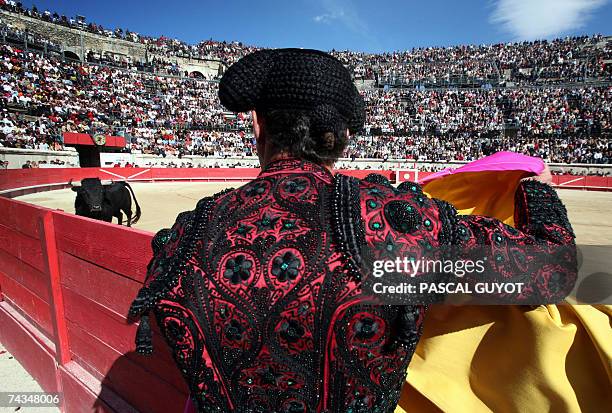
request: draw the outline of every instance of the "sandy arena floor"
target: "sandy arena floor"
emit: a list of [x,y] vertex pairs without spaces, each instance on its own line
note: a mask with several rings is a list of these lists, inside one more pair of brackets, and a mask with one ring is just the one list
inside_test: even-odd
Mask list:
[[[198,200],[204,197],[220,191],[228,187],[239,187],[242,183],[235,183],[168,182],[164,183],[131,183],[143,212],[141,219],[134,227],[153,232],[172,225],[177,214],[182,211],[193,209]],[[560,190],[559,194],[565,203],[569,212],[570,219],[577,236],[577,243],[595,245],[612,245],[612,221],[608,212],[612,210],[612,193],[571,190]],[[74,212],[74,203],[75,193],[68,189],[21,196],[16,199],[47,207],[59,209],[70,212]]]

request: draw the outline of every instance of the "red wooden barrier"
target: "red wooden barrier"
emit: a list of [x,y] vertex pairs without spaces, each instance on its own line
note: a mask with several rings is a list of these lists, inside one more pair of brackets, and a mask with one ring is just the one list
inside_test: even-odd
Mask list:
[[260,170],[256,168],[160,168],[41,168],[39,169],[13,169],[0,171],[0,191],[6,191],[11,189],[54,184],[67,184],[70,180],[77,181],[90,177],[97,177],[103,180],[128,180],[132,181],[171,180],[249,180],[257,176]]
[[[204,181],[241,181],[253,179],[257,176],[260,170],[256,168],[49,168],[47,169],[17,169],[0,171],[0,192],[22,188],[67,184],[70,180],[79,181],[84,178],[95,177],[106,180],[150,181],[175,180]],[[567,188],[579,189],[612,190],[612,178],[608,177],[563,175],[554,175],[553,180],[554,184]],[[394,181],[400,182],[418,180],[414,170],[401,169],[392,171],[382,170],[342,170],[341,173],[361,178],[371,173],[379,173]],[[432,172],[418,171],[418,179],[428,176]],[[43,187],[39,190],[46,190],[54,188]]]
[[[133,352],[136,326],[128,324],[126,317],[131,302],[144,280],[146,266],[151,256],[150,243],[152,234],[75,216],[0,197],[0,287],[3,294],[0,304],[0,339],[41,385],[45,391],[63,391],[64,397],[62,411],[72,412],[91,411],[94,405],[108,412],[181,412],[188,392],[164,342],[154,324],[154,343],[157,349],[155,358],[142,357]],[[152,398],[151,394],[164,395]]]
[[0,197],[0,254],[0,284],[2,288],[4,299],[39,329],[46,337],[52,337],[53,333],[49,295],[48,282],[37,225],[44,213],[43,209],[25,203],[12,201]]
[[585,187],[602,188],[607,188],[608,182],[608,177],[594,176],[589,176],[585,177]]
[[2,293],[0,305],[0,340],[42,387],[45,391],[56,392],[62,390],[61,383],[57,381],[56,369],[56,333],[54,328],[55,322],[52,312],[48,267],[43,249],[41,235],[39,226],[48,210],[21,202],[0,198],[0,289]]
[[0,302],[0,340],[3,344],[23,366],[46,392],[57,392],[60,388],[56,378],[55,347],[51,341],[41,334],[40,330],[33,325],[11,305],[10,301]]

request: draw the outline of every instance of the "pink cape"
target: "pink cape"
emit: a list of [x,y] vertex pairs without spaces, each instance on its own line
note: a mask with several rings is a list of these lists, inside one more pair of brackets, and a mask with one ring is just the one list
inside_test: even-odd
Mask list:
[[428,176],[420,181],[424,190],[429,196],[449,202],[457,209],[460,214],[467,215],[473,214],[493,217],[509,225],[514,225],[514,197],[521,180],[526,177],[540,174],[544,168],[544,164],[541,159],[510,152],[499,152],[492,155],[469,163],[457,169],[446,169]]
[[543,171],[544,167],[543,161],[539,158],[524,155],[512,152],[498,152],[492,155],[476,160],[456,169],[448,168],[425,177],[418,183],[425,184],[431,181],[439,179],[449,175],[468,172],[501,171],[521,171],[530,172],[534,175],[537,175]]

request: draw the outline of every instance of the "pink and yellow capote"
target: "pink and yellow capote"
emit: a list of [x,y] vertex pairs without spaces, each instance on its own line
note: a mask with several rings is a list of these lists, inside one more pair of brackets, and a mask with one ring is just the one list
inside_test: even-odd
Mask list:
[[[567,305],[542,305],[535,308],[524,306],[432,306],[427,315],[424,331],[408,370],[407,381],[396,413],[411,412],[540,412],[544,411],[575,412],[598,411],[612,404],[612,306]],[[494,217],[509,225],[514,225],[514,194],[522,178],[539,174],[545,166],[541,159],[509,152],[499,152],[455,169],[447,169],[427,177],[420,182],[427,195],[450,202],[463,214],[476,214]]]

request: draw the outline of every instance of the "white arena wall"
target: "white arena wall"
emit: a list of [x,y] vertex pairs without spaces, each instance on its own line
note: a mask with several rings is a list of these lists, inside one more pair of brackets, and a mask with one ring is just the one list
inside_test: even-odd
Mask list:
[[28,161],[35,161],[39,163],[44,160],[47,164],[42,167],[55,167],[49,162],[59,160],[65,163],[64,165],[57,165],[57,167],[79,167],[79,159],[78,154],[75,149],[62,151],[48,151],[29,149],[17,149],[0,147],[0,161],[8,161],[8,169],[15,169],[20,168]]
[[[123,166],[127,163],[141,167],[166,167],[171,163],[179,167],[183,164],[191,163],[194,167],[232,167],[239,163],[241,167],[259,167],[259,160],[255,157],[208,157],[187,155],[180,158],[172,156],[163,157],[158,155],[133,153],[101,153],[101,167],[111,167],[118,162]],[[0,148],[0,161],[8,161],[8,169],[19,169],[26,161],[47,162],[43,167],[79,167],[79,160],[77,152],[70,148],[64,151],[45,151],[25,149]],[[402,159],[391,159],[384,161],[377,159],[355,159],[341,158],[335,166],[340,169],[362,169],[385,170],[406,169],[424,171],[436,171],[446,168],[456,168],[466,163],[465,161],[452,161],[438,162],[418,161]],[[602,164],[554,164],[549,164],[553,172],[578,175],[596,174],[605,176],[612,175],[612,165]],[[64,165],[54,165],[49,162],[58,160],[63,161]]]

